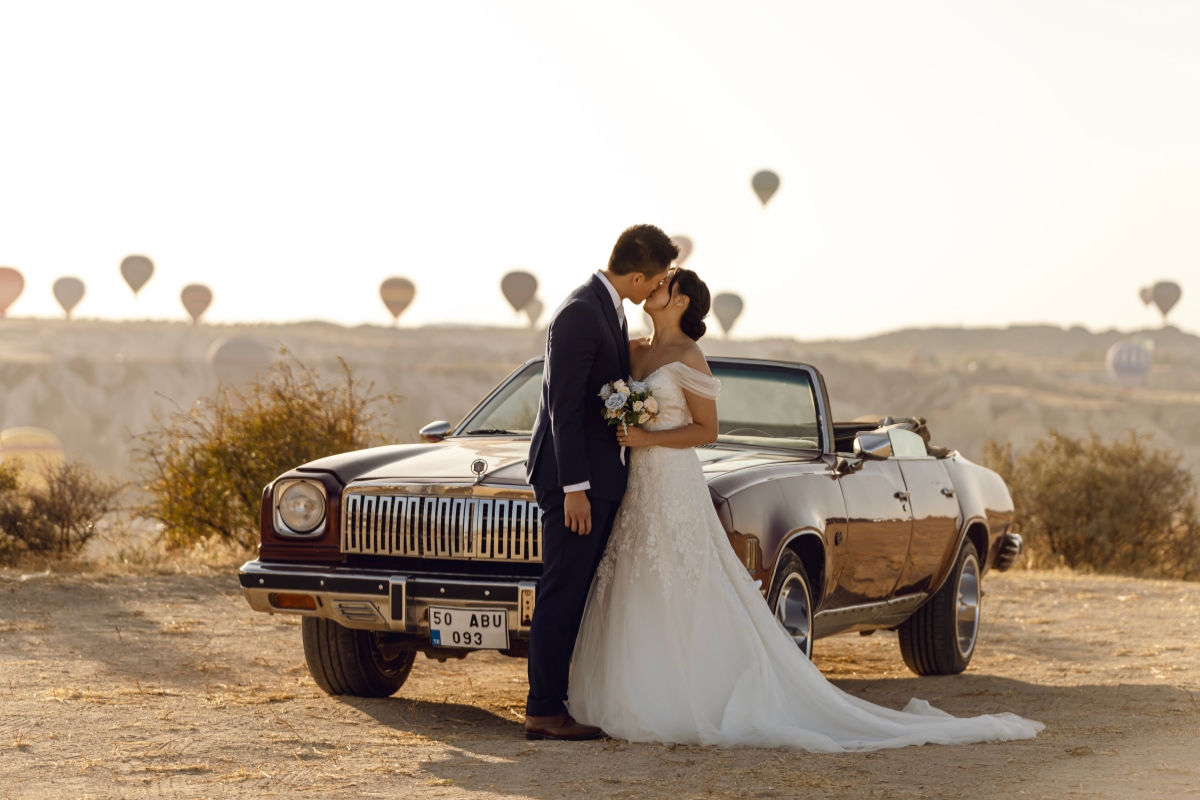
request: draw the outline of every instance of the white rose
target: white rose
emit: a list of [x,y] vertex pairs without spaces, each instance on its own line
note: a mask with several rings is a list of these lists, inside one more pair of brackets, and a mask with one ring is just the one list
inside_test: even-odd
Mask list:
[[642,411],[644,405],[643,401],[635,401],[633,405],[633,409],[636,413]]
[[638,424],[644,424],[649,421],[650,421],[651,417],[650,413],[642,412],[638,418]]
[[643,406],[645,410],[651,414],[655,414],[658,412],[659,408],[657,400],[653,397],[649,397],[644,401]]
[[623,380],[618,380],[612,383],[613,389],[617,392],[627,395],[629,394],[629,388]]

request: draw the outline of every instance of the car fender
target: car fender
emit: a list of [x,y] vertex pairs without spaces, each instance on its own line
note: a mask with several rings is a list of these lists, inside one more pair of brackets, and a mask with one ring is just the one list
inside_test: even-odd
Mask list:
[[[741,481],[735,486],[714,486],[715,494],[724,497],[719,513],[728,532],[736,537],[752,536],[758,540],[762,560],[752,577],[763,582],[764,593],[769,592],[779,558],[785,549],[800,547],[803,536],[820,544],[819,550],[808,546],[806,554],[814,557],[820,552],[819,586],[815,586],[818,602],[826,596],[830,581],[836,578],[844,548],[831,546],[833,532],[845,524],[845,508],[840,491],[828,467],[819,461],[790,467],[752,483]],[[817,576],[809,576],[817,584]],[[731,491],[727,496],[721,489]]]
[[994,562],[999,549],[997,542],[1008,530],[1013,520],[1013,502],[1007,487],[1002,478],[992,470],[974,463],[958,452],[943,460],[959,503],[963,519],[954,548],[950,551],[946,562],[940,565],[931,585],[931,595],[937,592],[945,582],[965,541],[969,537],[979,551],[982,569],[985,573]]

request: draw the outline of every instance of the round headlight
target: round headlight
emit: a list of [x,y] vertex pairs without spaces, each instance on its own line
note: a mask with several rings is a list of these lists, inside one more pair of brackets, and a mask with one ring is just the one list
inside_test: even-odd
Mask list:
[[325,515],[325,498],[320,489],[312,483],[301,481],[291,485],[283,492],[278,505],[278,511],[280,518],[287,527],[296,533],[307,533],[318,527]]

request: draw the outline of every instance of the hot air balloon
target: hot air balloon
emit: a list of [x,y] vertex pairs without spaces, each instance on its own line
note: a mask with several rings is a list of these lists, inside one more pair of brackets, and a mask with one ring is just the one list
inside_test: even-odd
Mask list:
[[383,281],[380,288],[380,295],[385,305],[393,316],[394,324],[398,324],[398,318],[411,303],[415,296],[416,289],[414,284],[408,279],[400,277],[392,277]]
[[122,275],[136,296],[140,290],[148,281],[152,277],[154,270],[153,262],[148,257],[137,255],[132,255],[127,257],[121,262],[120,269]]
[[22,473],[22,480],[36,484],[45,483],[41,473],[45,468],[61,462],[65,458],[63,444],[51,431],[36,427],[15,427],[0,432],[0,460],[19,463]]
[[10,267],[0,267],[0,319],[5,317],[8,309],[22,293],[24,286],[24,278],[18,270]]
[[181,301],[187,311],[192,318],[194,324],[198,324],[200,317],[210,305],[213,297],[211,290],[206,286],[199,284],[192,284],[184,287],[181,293]]
[[1141,288],[1139,291],[1139,296],[1144,305],[1149,305],[1153,300],[1153,291],[1152,287],[1147,286]]
[[1136,341],[1120,341],[1111,346],[1106,355],[1106,365],[1109,376],[1116,383],[1129,389],[1141,384],[1150,372],[1153,362],[1152,346]]
[[538,298],[534,296],[526,305],[524,310],[528,316],[531,327],[536,327],[539,318],[544,310],[544,303]]
[[538,287],[538,282],[535,276],[527,272],[521,271],[512,271],[503,276],[501,283],[502,292],[516,313],[522,311],[534,297]]
[[74,307],[78,304],[85,294],[85,285],[80,279],[72,277],[64,277],[55,281],[53,285],[53,293],[60,305],[64,310],[69,319]]
[[755,174],[752,179],[752,188],[759,198],[764,207],[780,186],[780,177],[775,173],[768,170],[764,170]]
[[219,382],[229,385],[243,386],[265,378],[275,355],[267,344],[260,339],[250,336],[228,336],[217,340],[211,345],[207,353],[207,361]]
[[1152,298],[1162,315],[1164,323],[1169,312],[1180,299],[1182,292],[1181,287],[1173,282],[1166,281],[1156,283],[1152,289]]
[[717,294],[712,303],[712,309],[727,336],[744,308],[744,302],[739,295],[732,293]]
[[693,249],[693,242],[689,237],[680,235],[672,237],[672,242],[676,245],[679,250],[679,255],[675,261],[677,266],[682,266],[690,255]]

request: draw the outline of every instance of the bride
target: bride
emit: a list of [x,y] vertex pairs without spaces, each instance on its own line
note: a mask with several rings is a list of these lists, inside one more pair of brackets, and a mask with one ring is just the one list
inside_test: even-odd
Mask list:
[[816,752],[857,751],[929,743],[956,743],[1031,738],[1045,726],[1009,713],[958,719],[915,698],[899,712],[848,695],[832,685],[804,655],[775,618],[734,553],[714,509],[694,446],[717,440],[717,399],[721,390],[696,342],[704,333],[711,295],[696,273],[679,268],[643,304],[653,323],[653,335],[631,343],[631,378],[648,383],[659,405],[658,417],[641,428],[617,429],[620,443],[632,449],[628,487],[591,590],[575,648],[569,688],[569,710],[578,721],[600,727],[611,736],[632,741],[727,746],[794,747]]

